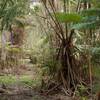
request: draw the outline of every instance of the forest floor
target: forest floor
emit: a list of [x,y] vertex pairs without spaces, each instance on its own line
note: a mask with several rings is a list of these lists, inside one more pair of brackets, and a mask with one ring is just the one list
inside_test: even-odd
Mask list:
[[[15,67],[15,72],[13,69],[11,73],[11,69],[9,69],[9,72],[6,68],[3,72],[0,72],[0,100],[75,100],[70,97],[64,95],[60,93],[61,94],[49,95],[44,95],[39,92],[40,88],[39,85],[40,87],[41,81],[41,68],[40,68],[37,66],[29,63],[25,63],[27,64],[24,64],[17,69]],[[96,88],[99,89],[100,89],[100,88],[99,88],[100,84],[97,84],[98,87]],[[98,76],[100,79],[100,74],[98,74]],[[76,100],[80,100],[81,99],[76,99]],[[100,69],[99,71],[98,73],[100,72]],[[98,69],[96,72],[97,73]],[[84,100],[86,100],[85,98]]]
[[29,63],[27,63],[21,66],[20,67],[20,68],[13,70],[11,69],[7,70],[6,68],[2,71],[0,71],[0,100],[73,100],[71,99],[69,98],[71,97],[67,97],[63,95],[59,94],[51,95],[52,96],[48,95],[44,95],[39,92],[40,88],[39,85],[40,87],[41,81],[41,72],[40,68]]

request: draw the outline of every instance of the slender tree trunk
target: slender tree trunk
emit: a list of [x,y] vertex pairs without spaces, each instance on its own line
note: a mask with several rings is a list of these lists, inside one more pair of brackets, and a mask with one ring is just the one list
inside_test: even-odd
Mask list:
[[2,44],[1,42],[2,49],[1,56],[1,60],[4,61],[6,60],[6,52],[7,54],[6,49],[6,41],[7,43],[6,39],[6,35],[4,31],[2,33],[1,40]]

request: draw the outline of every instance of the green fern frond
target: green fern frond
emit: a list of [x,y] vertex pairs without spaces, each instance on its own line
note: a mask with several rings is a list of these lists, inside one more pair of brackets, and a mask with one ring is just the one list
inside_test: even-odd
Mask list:
[[89,8],[91,9],[84,10],[80,12],[81,15],[86,16],[100,16],[100,8]]
[[98,29],[100,26],[100,19],[99,21],[87,22],[83,23],[79,23],[72,26],[72,29],[87,29],[85,30],[90,29]]
[[78,14],[74,13],[67,14],[67,13],[60,12],[62,13],[56,13],[55,16],[59,22],[66,23],[74,22],[78,22],[81,21],[82,17]]

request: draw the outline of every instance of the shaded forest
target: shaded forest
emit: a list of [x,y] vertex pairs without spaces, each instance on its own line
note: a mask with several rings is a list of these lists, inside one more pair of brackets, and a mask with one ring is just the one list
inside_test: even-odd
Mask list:
[[98,0],[0,0],[0,59],[0,100],[100,100],[100,1]]

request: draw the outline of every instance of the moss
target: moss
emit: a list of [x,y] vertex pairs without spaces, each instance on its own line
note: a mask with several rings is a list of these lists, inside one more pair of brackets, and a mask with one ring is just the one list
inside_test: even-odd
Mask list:
[[21,84],[31,86],[35,86],[40,85],[41,82],[39,78],[35,79],[32,79],[32,77],[28,75],[23,75],[19,77],[19,79],[16,78],[18,77],[11,75],[7,75],[9,76],[0,76],[0,84],[10,85],[15,84]]
[[9,84],[7,85],[11,84],[14,84],[16,81],[16,77],[14,76],[8,75],[10,76],[0,76],[0,84]]

